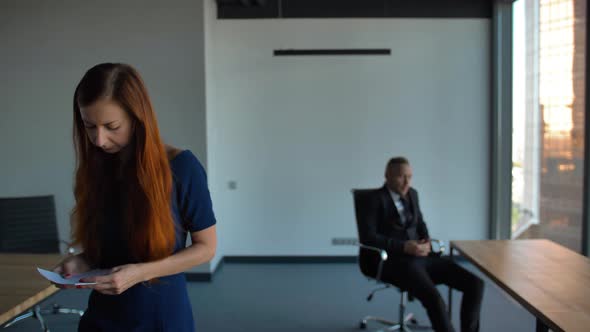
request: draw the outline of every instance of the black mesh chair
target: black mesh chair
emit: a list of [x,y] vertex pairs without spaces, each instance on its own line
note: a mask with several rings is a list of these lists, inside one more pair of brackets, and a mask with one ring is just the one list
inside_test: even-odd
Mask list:
[[[375,282],[379,286],[371,291],[366,300],[370,302],[376,292],[388,289],[393,289],[399,291],[401,295],[398,312],[398,321],[393,321],[378,317],[369,315],[362,318],[359,325],[361,329],[366,329],[368,322],[373,321],[386,326],[387,331],[406,331],[411,332],[412,329],[421,330],[432,329],[428,326],[420,325],[414,317],[413,313],[406,313],[406,308],[407,302],[413,300],[410,294],[404,289],[396,286],[382,279],[383,266],[389,257],[385,250],[363,244],[360,235],[366,227],[366,218],[370,204],[370,199],[372,199],[379,189],[353,189],[352,192],[354,200],[354,205],[358,231],[360,240],[357,244],[359,247],[358,263],[362,273],[370,280]],[[438,252],[442,253],[445,249],[441,241],[435,240],[431,240],[436,242],[439,248]],[[373,268],[377,266],[376,270]]]
[[[36,197],[8,198],[0,198],[0,253],[36,253],[40,254],[59,253],[60,243],[66,244],[68,253],[74,252],[67,242],[59,240],[57,229],[54,198],[50,196],[40,196]],[[52,314],[73,314],[82,316],[84,312],[76,309],[64,308],[57,304],[53,304],[51,308],[43,309],[37,305],[5,324],[4,327],[10,327],[18,322],[30,317],[36,318],[39,322],[43,331],[50,331],[42,316]]]

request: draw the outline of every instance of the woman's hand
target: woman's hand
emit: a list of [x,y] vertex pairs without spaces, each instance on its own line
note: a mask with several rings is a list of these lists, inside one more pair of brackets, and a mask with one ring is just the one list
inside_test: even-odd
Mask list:
[[141,264],[129,264],[120,266],[112,268],[111,273],[107,275],[94,277],[84,278],[79,281],[82,282],[96,282],[95,285],[76,286],[79,288],[91,288],[103,294],[112,295],[117,295],[122,293],[131,287],[138,283],[145,281],[142,266]]
[[[57,273],[65,278],[69,278],[70,276],[86,272],[92,269],[82,254],[75,255],[69,256],[65,258],[53,268],[53,272]],[[62,285],[53,283],[57,288],[72,288],[75,286],[69,285]]]

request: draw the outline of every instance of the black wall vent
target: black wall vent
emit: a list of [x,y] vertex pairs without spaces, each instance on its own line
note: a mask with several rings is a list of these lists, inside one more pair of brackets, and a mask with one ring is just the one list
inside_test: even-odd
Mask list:
[[284,50],[274,50],[274,56],[338,56],[381,55],[391,55],[391,49],[286,49]]

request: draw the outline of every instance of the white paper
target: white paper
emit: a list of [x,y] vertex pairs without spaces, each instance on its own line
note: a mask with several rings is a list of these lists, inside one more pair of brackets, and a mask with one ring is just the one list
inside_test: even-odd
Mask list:
[[93,283],[80,282],[80,279],[97,276],[107,275],[111,271],[107,269],[99,270],[92,270],[85,273],[74,275],[68,278],[64,278],[57,273],[39,268],[37,267],[38,272],[47,279],[52,282],[57,284],[66,285],[76,285],[74,286],[83,285],[93,285],[97,283],[93,282]]

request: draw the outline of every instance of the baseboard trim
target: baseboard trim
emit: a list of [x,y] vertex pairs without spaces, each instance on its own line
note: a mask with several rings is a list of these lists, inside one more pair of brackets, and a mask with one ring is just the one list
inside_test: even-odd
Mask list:
[[[187,281],[194,282],[211,282],[216,274],[222,269],[225,263],[261,264],[322,264],[345,263],[357,263],[357,256],[224,256],[217,265],[214,271],[210,272],[186,272],[185,274]],[[459,263],[463,263],[468,261],[462,255],[456,255],[452,258]]]
[[186,280],[190,282],[211,282],[216,274],[222,269],[225,263],[236,263],[259,264],[320,264],[343,263],[356,263],[358,257],[354,256],[224,256],[219,262],[213,272],[185,272]]
[[357,256],[224,256],[224,262],[231,263],[260,263],[283,264],[319,264],[342,263],[356,263],[357,259]]
[[192,282],[211,282],[213,278],[213,273],[209,272],[186,272],[185,275],[187,281]]

